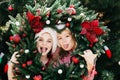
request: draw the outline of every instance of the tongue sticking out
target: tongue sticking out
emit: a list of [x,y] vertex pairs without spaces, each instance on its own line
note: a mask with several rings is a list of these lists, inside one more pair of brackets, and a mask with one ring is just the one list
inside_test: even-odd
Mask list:
[[66,50],[68,48],[68,44],[64,44],[63,46]]

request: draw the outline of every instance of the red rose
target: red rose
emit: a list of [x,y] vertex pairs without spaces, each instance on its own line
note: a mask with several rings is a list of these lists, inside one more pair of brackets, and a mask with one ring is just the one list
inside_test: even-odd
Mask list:
[[44,25],[44,24],[41,20],[41,16],[35,16],[30,12],[28,12],[27,15],[29,23],[34,32],[37,33],[41,31]]
[[44,23],[42,22],[40,22],[40,17],[34,17],[34,18],[30,23],[31,27],[35,33],[37,33],[42,30],[42,29],[44,25]]
[[90,22],[86,21],[81,24],[82,28],[81,33],[79,34],[84,34],[89,42],[90,42],[90,47],[92,47],[94,43],[98,42],[98,40],[97,36],[99,36],[105,33],[104,32],[100,27],[99,29],[99,21],[98,20],[94,20]]

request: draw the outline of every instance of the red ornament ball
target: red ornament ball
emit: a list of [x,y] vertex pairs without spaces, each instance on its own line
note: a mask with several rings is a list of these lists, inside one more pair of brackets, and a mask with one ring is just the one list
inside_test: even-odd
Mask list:
[[13,7],[10,5],[8,8],[9,11],[13,11]]
[[66,27],[70,27],[70,23],[68,22],[64,25],[66,25]]
[[25,62],[24,64],[23,62],[22,67],[24,67],[25,69],[26,66]]
[[11,36],[10,35],[9,40],[12,41],[13,36]]
[[12,38],[13,42],[18,43],[20,42],[21,38],[19,34],[15,34]]
[[28,63],[27,64],[28,66],[32,64],[33,61],[31,60],[26,62]]
[[78,64],[79,63],[79,59],[74,56],[73,55],[72,60],[75,64]]
[[42,80],[42,76],[40,75],[35,75],[33,78],[33,80]]

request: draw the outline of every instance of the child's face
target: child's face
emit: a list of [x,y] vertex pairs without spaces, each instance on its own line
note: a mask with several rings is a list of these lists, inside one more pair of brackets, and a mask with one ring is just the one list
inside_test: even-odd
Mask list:
[[47,55],[52,48],[53,43],[51,35],[48,33],[43,33],[39,38],[37,42],[37,48],[40,53],[42,53],[42,55]]
[[74,49],[75,45],[75,41],[72,36],[71,32],[67,29],[65,29],[65,30],[60,33],[60,35],[58,32],[58,42],[61,48],[62,47],[65,51],[69,51],[73,49]]

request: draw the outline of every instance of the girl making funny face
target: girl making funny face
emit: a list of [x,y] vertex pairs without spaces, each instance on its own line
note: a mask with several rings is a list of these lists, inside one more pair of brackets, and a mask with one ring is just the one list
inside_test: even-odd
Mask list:
[[[57,35],[56,31],[52,30],[54,29],[48,28],[44,28],[44,29],[40,31],[42,32],[37,33],[35,36],[36,39],[37,37],[36,43],[37,41],[37,46],[38,52],[42,54],[40,58],[40,61],[46,66],[48,66],[49,62],[51,57],[48,57],[48,54],[50,54],[50,55],[55,52],[55,51],[57,47]],[[8,64],[8,80],[17,80],[12,78],[17,74],[15,74],[13,72],[14,68],[14,64],[12,63],[18,63],[17,60],[17,58],[15,57],[18,52],[15,52],[12,56],[9,63]]]
[[55,51],[57,47],[57,35],[55,31],[53,29],[49,28],[44,28],[42,31],[37,34],[36,35],[37,38],[38,36],[37,41],[37,48],[39,53],[41,53],[41,56],[40,61],[44,62],[42,63],[45,64],[48,62],[48,61],[50,57],[51,56],[47,56],[50,55],[55,52]]
[[76,42],[71,33],[70,30],[68,30],[67,28],[60,33],[58,33],[57,38],[58,36],[58,40],[60,47],[61,47],[66,51],[70,51],[74,49],[75,49],[76,45]]
[[[69,52],[73,51],[76,47],[77,45],[76,41],[71,32],[67,27],[66,29],[65,29],[60,33],[57,34],[58,42],[60,47],[64,50],[68,52]],[[97,56],[96,54],[93,54],[91,50],[86,50],[82,53],[84,53],[84,55],[81,55],[85,60],[87,64],[88,74],[88,76],[86,76],[82,79],[85,80],[93,80],[95,71],[95,67],[93,70],[94,65],[95,66],[94,62]],[[68,55],[62,58],[62,60],[60,60],[61,63],[68,62],[69,64],[71,56],[69,53]]]
[[47,53],[51,50],[53,43],[53,42],[52,38],[50,34],[46,32],[47,33],[43,33],[39,38],[37,42],[37,48],[40,53],[42,53],[42,55],[47,55]]

